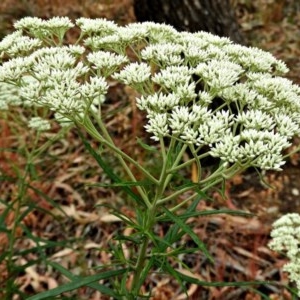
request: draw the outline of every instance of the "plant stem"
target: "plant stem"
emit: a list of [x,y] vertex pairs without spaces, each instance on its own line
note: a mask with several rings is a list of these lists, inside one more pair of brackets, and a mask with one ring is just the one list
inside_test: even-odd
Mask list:
[[93,137],[99,142],[104,144],[112,150],[119,156],[118,158],[124,167],[126,166],[126,170],[128,173],[128,166],[123,164],[124,160],[125,159],[132,164],[151,181],[156,184],[158,183],[158,180],[155,178],[145,169],[138,163],[133,159],[117,147],[115,145],[113,141],[102,122],[98,120],[98,124],[102,130],[103,136],[99,134],[95,127],[91,121],[88,117],[86,117],[83,125],[88,132]]
[[16,268],[14,264],[14,258],[15,252],[14,248],[18,229],[19,225],[22,220],[20,219],[21,211],[23,203],[26,193],[28,185],[27,182],[27,178],[30,173],[30,166],[34,160],[34,156],[33,153],[37,146],[39,138],[39,132],[34,139],[33,143],[33,147],[31,151],[25,148],[24,150],[26,158],[26,164],[24,169],[24,173],[18,172],[18,194],[16,198],[13,202],[12,206],[14,213],[14,220],[9,237],[8,251],[7,262],[7,268],[8,274],[16,274],[10,277],[7,282],[6,295],[7,300],[11,299],[14,288],[13,288],[16,277],[18,273],[16,273]]
[[134,274],[134,276],[131,287],[132,294],[136,297],[138,294],[140,289],[143,282],[140,282],[140,280],[141,274],[145,265],[146,258],[147,254],[148,244],[149,246],[150,239],[148,235],[145,235],[145,238],[138,254],[138,259],[136,263]]
[[150,237],[149,233],[152,229],[156,219],[158,205],[157,205],[163,194],[165,190],[166,184],[168,180],[169,176],[167,172],[167,166],[168,162],[163,139],[160,139],[162,156],[162,166],[159,180],[159,184],[157,185],[154,198],[151,204],[151,208],[146,211],[145,214],[144,236],[144,240],[139,252],[138,257],[136,264],[134,276],[132,283],[131,288],[135,297],[137,296],[141,287],[144,282],[139,279],[141,279],[141,275],[146,264],[146,260],[148,247],[150,241]]
[[[115,152],[116,155],[122,166],[126,172],[127,174],[133,182],[137,182],[137,181],[134,175],[131,171],[124,159],[124,158],[135,165],[143,174],[147,173],[147,174],[152,177],[148,177],[149,179],[151,178],[156,183],[158,182],[155,178],[142,168],[139,164],[126,154],[114,145],[114,144],[111,138],[107,132],[107,138],[109,137],[108,141],[97,131],[95,127],[91,121],[88,117],[86,117],[83,125],[84,127],[91,136],[101,143],[105,145],[110,149]],[[151,204],[149,201],[148,197],[142,187],[138,186],[136,188],[149,210],[150,207],[151,209]],[[144,170],[145,172],[141,171]]]
[[[185,153],[186,149],[189,146],[186,144],[185,143],[182,147],[175,160],[173,163],[172,167],[169,169],[173,170],[179,163],[182,158],[183,154]],[[166,170],[167,175],[164,184],[164,189],[165,189],[171,180],[173,176],[173,172],[168,172],[171,170]],[[176,140],[172,139],[169,147],[167,156],[173,152],[175,147],[175,141]]]

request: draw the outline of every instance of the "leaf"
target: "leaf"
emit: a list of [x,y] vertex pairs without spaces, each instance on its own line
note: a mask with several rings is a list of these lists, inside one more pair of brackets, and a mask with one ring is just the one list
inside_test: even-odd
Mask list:
[[213,262],[213,258],[212,257],[206,248],[205,244],[201,241],[198,237],[189,226],[184,223],[181,219],[166,208],[163,208],[164,211],[169,218],[175,223],[186,233],[190,236],[197,245],[199,248],[211,262]]
[[156,147],[150,146],[142,141],[140,138],[136,137],[137,143],[144,149],[151,152],[156,152],[159,150]]
[[113,207],[109,205],[105,205],[101,204],[102,205],[96,205],[96,207],[101,206],[103,206],[109,208],[111,211],[111,215],[112,215],[119,219],[129,226],[134,227],[132,228],[136,228],[138,227],[134,222],[134,221],[124,214],[118,211]]
[[123,241],[127,241],[131,242],[135,244],[140,244],[142,243],[142,239],[140,238],[135,238],[131,236],[127,236],[119,234],[119,236],[118,234],[115,238],[114,236],[114,240]]
[[[27,187],[36,193],[47,202],[51,204],[51,206],[52,206],[57,209],[63,214],[67,217],[67,216],[59,204],[46,194],[37,188],[36,188],[30,184],[28,184]],[[56,216],[49,210],[47,210],[38,205],[34,204],[35,203],[30,203],[30,207],[31,205],[33,208],[41,211],[52,216],[52,217],[56,218]]]
[[198,275],[192,276],[194,277],[185,274],[176,270],[173,271],[180,277],[182,281],[187,281],[185,282],[196,284],[200,286],[217,287],[226,287],[224,286],[236,287],[249,286],[266,284],[270,284],[270,282],[268,281],[254,281],[238,282],[240,281],[234,282],[211,282],[203,281],[199,280],[196,276]]
[[[168,247],[177,241],[181,239],[185,232],[181,230],[179,225],[175,223],[171,226],[170,226],[168,231],[164,238],[164,239],[163,243],[160,243],[159,246],[159,252],[165,252],[167,248]],[[187,210],[187,214],[190,213],[195,212],[196,209],[199,202],[199,201],[197,198],[195,201],[191,203]],[[168,217],[165,218],[166,221],[170,221],[170,218]],[[183,218],[182,222],[184,222],[189,218]]]
[[138,181],[134,182],[130,181],[131,182],[124,181],[122,182],[115,183],[109,184],[103,184],[99,183],[91,184],[86,184],[86,186],[93,187],[115,187],[138,186],[148,186],[152,184],[151,182],[147,181]]
[[45,299],[49,297],[54,297],[66,292],[79,288],[83,286],[90,286],[108,295],[115,297],[115,299],[121,299],[121,297],[117,295],[114,291],[103,285],[95,283],[97,281],[117,276],[125,273],[128,269],[123,269],[111,271],[108,271],[90,276],[84,277],[74,276],[61,266],[52,262],[51,265],[57,269],[58,269],[66,276],[72,280],[71,282],[60,286],[51,290],[40,293],[30,297],[26,300],[38,300]]
[[266,181],[266,177],[265,179],[263,175],[256,167],[255,170],[259,177],[260,181],[260,182],[265,188],[275,190],[275,187],[271,185],[271,184]]
[[[219,210],[209,210],[199,211],[189,212],[183,213],[183,214],[178,216],[178,218],[185,220],[192,217],[205,216],[219,214],[237,215],[251,217],[255,216],[255,214],[243,211],[233,210],[225,209],[221,209]],[[159,218],[160,221],[165,222],[170,221],[169,217],[165,216]]]
[[164,272],[168,273],[169,274],[174,278],[176,279],[179,284],[186,295],[188,296],[187,294],[187,290],[179,273],[180,272],[176,272],[173,267],[172,267],[168,261],[165,261],[165,263],[162,268]]
[[32,181],[38,179],[38,174],[36,170],[35,165],[32,163],[28,163],[28,169],[30,177],[30,178]]

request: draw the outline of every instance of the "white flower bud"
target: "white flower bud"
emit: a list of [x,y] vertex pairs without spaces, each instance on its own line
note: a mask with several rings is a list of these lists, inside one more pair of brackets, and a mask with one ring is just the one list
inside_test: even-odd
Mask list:
[[39,117],[34,117],[29,120],[28,125],[29,127],[38,131],[45,131],[50,130],[51,127],[49,121],[41,118]]
[[142,83],[146,81],[150,78],[151,74],[151,70],[149,66],[145,63],[131,63],[118,73],[113,74],[113,78],[117,79],[126,84],[131,85]]

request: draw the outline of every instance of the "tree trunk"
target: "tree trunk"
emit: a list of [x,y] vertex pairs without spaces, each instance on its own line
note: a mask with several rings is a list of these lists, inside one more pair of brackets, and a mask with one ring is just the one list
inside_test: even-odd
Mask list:
[[221,36],[229,37],[234,41],[238,43],[245,44],[245,39],[241,32],[233,9],[230,4],[230,0],[150,0],[134,0],[134,8],[137,21],[153,21],[159,23],[166,23],[174,26],[177,30],[194,32],[202,30]]

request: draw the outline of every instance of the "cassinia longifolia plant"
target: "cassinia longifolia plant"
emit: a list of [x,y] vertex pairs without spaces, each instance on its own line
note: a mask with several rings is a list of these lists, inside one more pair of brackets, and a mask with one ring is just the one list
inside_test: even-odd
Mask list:
[[[120,263],[115,267],[119,272],[111,282],[116,299],[136,299],[147,282],[148,274],[152,271],[172,274],[179,282],[190,281],[189,277],[171,267],[170,257],[176,257],[177,263],[183,267],[177,255],[187,249],[176,249],[176,242],[187,232],[208,259],[213,260],[204,245],[185,222],[189,216],[202,213],[195,210],[196,201],[205,192],[225,180],[250,167],[263,170],[281,170],[285,157],[284,152],[291,144],[292,137],[299,134],[300,122],[300,87],[280,76],[288,71],[286,65],[272,55],[259,49],[233,44],[230,40],[204,32],[190,33],[177,31],[171,26],[149,22],[129,24],[123,28],[108,20],[80,18],[74,24],[66,17],[57,17],[47,20],[34,17],[26,17],[15,23],[15,32],[5,37],[0,43],[0,56],[2,60],[0,68],[0,110],[8,110],[10,106],[21,106],[36,113],[29,121],[29,127],[40,131],[50,129],[50,120],[37,114],[39,108],[48,109],[62,126],[73,125],[86,132],[103,147],[109,149],[118,160],[131,184],[136,186],[135,204],[137,213],[136,219],[118,214],[127,225],[135,229],[132,237],[121,240],[121,244],[129,241],[133,243],[130,259],[126,260],[121,247],[116,250]],[[102,111],[108,89],[113,80],[128,86],[137,92],[136,106],[146,114],[147,122],[144,127],[156,144],[160,159],[160,174],[154,174],[134,158],[125,153],[116,146],[106,126]],[[183,184],[175,189],[173,182],[178,172],[194,163],[198,169],[198,183]],[[163,239],[155,234],[155,224],[166,221],[174,223]],[[217,161],[217,166],[209,172],[203,172],[202,161],[210,156]],[[79,32],[77,40],[68,45],[65,35],[74,26]],[[179,208],[187,208],[187,213],[178,216]],[[102,293],[113,293],[106,285]],[[190,153],[190,159],[183,155],[188,149]],[[150,296],[150,289],[143,294]],[[299,240],[298,235],[292,243]]]

